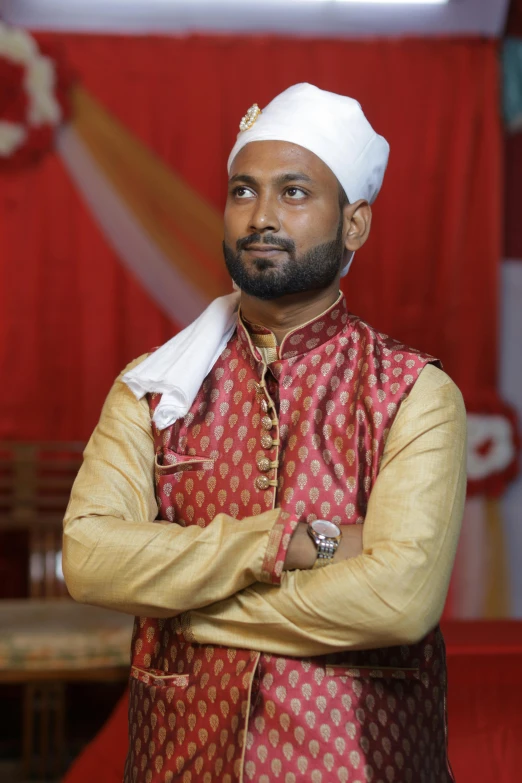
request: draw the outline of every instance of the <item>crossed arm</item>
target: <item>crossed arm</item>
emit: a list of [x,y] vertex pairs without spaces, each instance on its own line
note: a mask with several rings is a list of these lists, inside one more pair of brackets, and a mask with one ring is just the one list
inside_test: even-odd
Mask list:
[[[340,650],[384,646],[418,640],[440,619],[458,538],[465,488],[465,413],[459,391],[445,374],[430,365],[424,369],[391,428],[378,477],[371,494],[365,522],[362,553],[317,571],[301,570],[284,572],[279,586],[263,568],[265,553],[281,529],[278,509],[239,521],[220,513],[207,528],[153,524],[157,513],[153,479],[154,450],[146,401],[137,402],[121,380],[115,382],[85,454],[85,460],[73,490],[64,525],[64,571],[70,592],[78,600],[140,615],[167,617],[187,611],[195,641],[264,650],[287,655],[311,655]],[[310,550],[298,535],[288,556],[303,568],[309,568]]]

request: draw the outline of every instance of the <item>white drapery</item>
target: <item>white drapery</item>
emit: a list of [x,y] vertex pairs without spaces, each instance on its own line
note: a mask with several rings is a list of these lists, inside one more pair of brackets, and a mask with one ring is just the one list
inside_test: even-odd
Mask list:
[[425,4],[384,4],[315,0],[145,0],[18,0],[0,0],[0,15],[8,22],[37,29],[138,33],[183,33],[197,31],[231,33],[244,31],[255,32],[270,32],[341,37],[420,35],[479,35],[496,37],[502,33],[510,0],[453,0],[443,5]]

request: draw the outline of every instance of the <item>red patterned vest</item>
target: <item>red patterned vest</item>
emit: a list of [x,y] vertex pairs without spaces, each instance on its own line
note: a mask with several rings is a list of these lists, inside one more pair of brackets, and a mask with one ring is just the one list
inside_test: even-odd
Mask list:
[[[196,644],[191,638],[188,623],[183,616],[169,620],[136,618],[133,638],[129,721],[130,741],[124,783],[271,781],[325,783],[448,783],[453,780],[446,756],[445,669],[444,643],[438,628],[414,645],[302,659]],[[324,314],[286,336],[276,360],[266,365],[242,321],[206,380],[186,417],[160,432],[153,426],[157,457],[156,484],[161,519],[184,525],[209,525],[219,511],[240,519],[278,506],[300,521],[326,517],[343,525],[363,522],[371,490],[377,476],[386,438],[399,408],[425,364],[435,360],[377,333],[347,310],[343,297]],[[267,401],[272,402],[277,422],[266,425]],[[268,472],[262,458],[279,464]],[[159,395],[150,396],[151,412],[159,401]]]

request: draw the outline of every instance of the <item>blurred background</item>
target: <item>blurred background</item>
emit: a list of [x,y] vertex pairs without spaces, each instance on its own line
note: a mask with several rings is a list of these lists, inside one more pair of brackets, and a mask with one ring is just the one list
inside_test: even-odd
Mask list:
[[372,125],[391,142],[390,166],[374,210],[372,235],[343,284],[349,308],[380,330],[438,357],[464,393],[468,411],[468,496],[461,539],[443,622],[448,646],[450,755],[458,782],[513,783],[522,779],[522,751],[517,749],[522,723],[522,479],[519,464],[519,423],[522,412],[522,0],[122,0],[0,0],[0,630],[0,781],[63,780],[67,783],[120,783],[126,749],[126,683],[131,618],[72,603],[62,577],[60,524],[81,455],[113,379],[130,360],[162,343],[197,316],[211,299],[231,290],[220,252],[227,158],[243,115],[254,102],[262,107],[291,84],[304,81],[359,99]]

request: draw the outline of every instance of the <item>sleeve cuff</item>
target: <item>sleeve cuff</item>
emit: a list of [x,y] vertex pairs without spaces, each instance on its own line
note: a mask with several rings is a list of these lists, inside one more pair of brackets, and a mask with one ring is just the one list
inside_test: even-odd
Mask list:
[[260,581],[269,584],[279,585],[281,581],[286,555],[292,536],[297,526],[298,521],[286,512],[281,511],[269,535],[268,543],[261,570],[261,577]]

